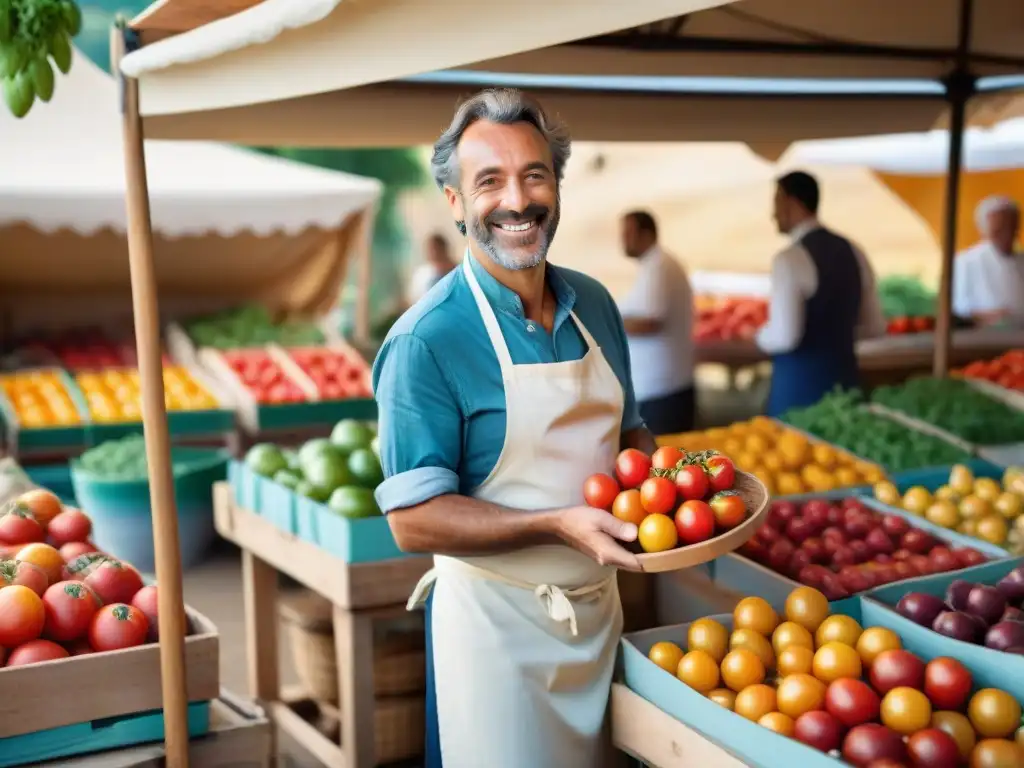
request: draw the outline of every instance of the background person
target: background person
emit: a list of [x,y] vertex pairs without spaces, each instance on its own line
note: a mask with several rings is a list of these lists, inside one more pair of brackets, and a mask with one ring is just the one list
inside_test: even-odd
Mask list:
[[410,282],[407,299],[409,305],[415,304],[422,297],[438,282],[454,268],[455,262],[451,257],[448,242],[441,234],[435,233],[428,238],[426,244],[422,262],[413,272]]
[[954,261],[952,311],[958,317],[969,319],[980,325],[989,325],[1007,322],[1020,323],[1024,317],[1024,255],[1016,249],[1020,226],[1020,209],[1018,204],[1007,196],[997,195],[984,199],[976,210],[976,223],[983,240],[957,256]]
[[619,303],[629,344],[633,383],[640,413],[647,427],[656,435],[676,434],[692,430],[695,425],[696,398],[694,384],[693,297],[691,285],[682,265],[658,245],[656,221],[647,211],[633,211],[624,216],[621,223],[622,243],[626,255],[638,263],[637,275],[628,293]]
[[772,265],[768,323],[756,334],[757,345],[772,358],[772,374],[767,415],[778,416],[790,408],[812,405],[835,387],[852,388],[859,386],[859,371],[855,348],[857,339],[884,334],[885,322],[878,297],[874,272],[862,251],[845,238],[822,226],[816,218],[821,194],[815,177],[797,170],[778,179],[774,199],[774,217],[780,232],[789,235],[792,243],[774,257]]

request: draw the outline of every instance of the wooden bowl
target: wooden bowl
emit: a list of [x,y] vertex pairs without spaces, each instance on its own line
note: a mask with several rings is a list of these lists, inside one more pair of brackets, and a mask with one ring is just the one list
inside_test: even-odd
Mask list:
[[638,554],[638,559],[644,572],[651,573],[679,570],[702,564],[734,551],[751,539],[764,523],[769,510],[770,496],[766,487],[753,475],[737,470],[733,491],[738,493],[745,503],[748,513],[747,519],[736,527],[704,542],[684,546],[661,552]]

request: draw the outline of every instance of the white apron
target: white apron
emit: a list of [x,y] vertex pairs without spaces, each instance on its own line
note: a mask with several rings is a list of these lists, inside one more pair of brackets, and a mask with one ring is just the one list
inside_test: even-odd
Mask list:
[[[544,545],[499,555],[461,558],[435,556],[433,570],[424,577],[409,602],[410,609],[421,604],[432,587],[432,641],[443,768],[597,768],[611,755],[604,724],[622,619],[615,568],[603,566],[569,546]],[[587,329],[571,314],[588,348],[582,360],[549,364],[514,365],[494,314],[466,258],[463,267],[502,369],[508,422],[503,449],[492,472],[473,497],[516,509],[535,510],[581,505],[585,478],[612,466],[619,447],[624,397],[620,383]]]

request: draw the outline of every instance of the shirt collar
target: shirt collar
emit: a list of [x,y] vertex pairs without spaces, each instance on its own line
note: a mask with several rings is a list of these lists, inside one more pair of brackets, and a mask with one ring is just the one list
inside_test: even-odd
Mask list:
[[792,242],[798,242],[809,233],[817,229],[821,226],[817,219],[812,217],[803,221],[792,229],[789,234]]
[[[489,303],[497,310],[504,311],[521,320],[524,316],[524,311],[521,299],[515,292],[495,279],[473,256],[467,248],[465,259],[469,260],[470,267]],[[546,266],[546,274],[547,282],[556,300],[555,327],[573,309],[576,298],[576,292],[561,273],[559,268],[548,262]]]
[[660,245],[656,242],[648,248],[643,254],[641,254],[638,260],[642,262],[648,261],[652,261],[661,254]]

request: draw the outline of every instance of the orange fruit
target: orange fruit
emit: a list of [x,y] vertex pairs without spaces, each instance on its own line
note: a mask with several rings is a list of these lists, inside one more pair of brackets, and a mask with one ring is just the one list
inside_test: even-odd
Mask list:
[[707,698],[720,706],[732,711],[734,708],[737,695],[731,690],[724,688],[717,688],[707,693]]
[[795,720],[805,713],[823,709],[826,687],[821,681],[807,674],[793,674],[783,679],[776,692],[778,711]]
[[686,653],[680,661],[676,673],[677,678],[695,690],[703,694],[707,694],[718,686],[719,680],[719,668],[717,662],[706,652],[698,650]]
[[795,730],[795,723],[792,718],[780,712],[770,712],[759,719],[758,724],[767,729],[784,736],[793,737]]
[[638,526],[643,522],[647,514],[642,505],[640,491],[635,489],[631,489],[619,492],[612,503],[612,515],[625,522],[632,523]]
[[881,627],[869,627],[863,631],[856,643],[856,649],[861,657],[864,667],[868,668],[879,654],[888,650],[902,650],[902,644],[898,635],[890,629]]
[[734,630],[749,629],[766,637],[771,635],[778,625],[779,617],[767,601],[759,597],[746,597],[737,604],[733,612]]
[[734,711],[741,716],[754,722],[758,722],[762,717],[776,710],[776,691],[768,685],[757,684],[746,687],[738,693],[735,700]]
[[45,543],[32,543],[24,546],[17,553],[15,560],[31,563],[44,571],[51,585],[61,581],[64,560],[57,549]]
[[758,656],[750,650],[744,648],[740,648],[728,652],[721,665],[721,677],[726,686],[734,691],[739,692],[749,686],[763,682],[766,672],[763,664]]
[[829,615],[829,606],[828,601],[824,594],[813,588],[804,586],[793,590],[787,598],[785,605],[785,616],[787,620],[797,623],[811,632],[815,632],[821,624]]
[[654,644],[651,648],[648,655],[650,660],[663,669],[671,674],[675,674],[679,664],[684,655],[682,649],[677,645],[671,642],[663,641]]
[[775,665],[775,656],[771,645],[765,637],[751,629],[738,629],[731,634],[729,645],[730,650],[745,648],[756,654],[766,669],[773,669]]
[[710,654],[719,664],[728,652],[729,636],[728,630],[720,623],[712,619],[702,618],[692,623],[689,628],[687,640],[687,650],[703,650]]
[[785,649],[794,645],[799,645],[814,651],[814,640],[809,630],[795,622],[788,620],[778,625],[772,635],[772,647],[777,657]]
[[836,641],[825,643],[815,654],[813,661],[813,671],[814,677],[827,684],[841,678],[847,678],[860,679],[862,674],[862,664],[860,656],[852,646]]
[[863,631],[859,623],[851,617],[844,615],[835,615],[827,617],[818,628],[815,634],[815,644],[819,648],[830,642],[839,642],[854,648]]
[[777,657],[776,666],[779,675],[783,677],[794,674],[811,674],[813,670],[814,651],[807,647],[798,645],[793,645],[784,649]]
[[651,553],[666,551],[675,547],[678,542],[678,534],[674,521],[665,515],[657,514],[648,514],[639,525],[638,534],[638,540],[644,552]]

